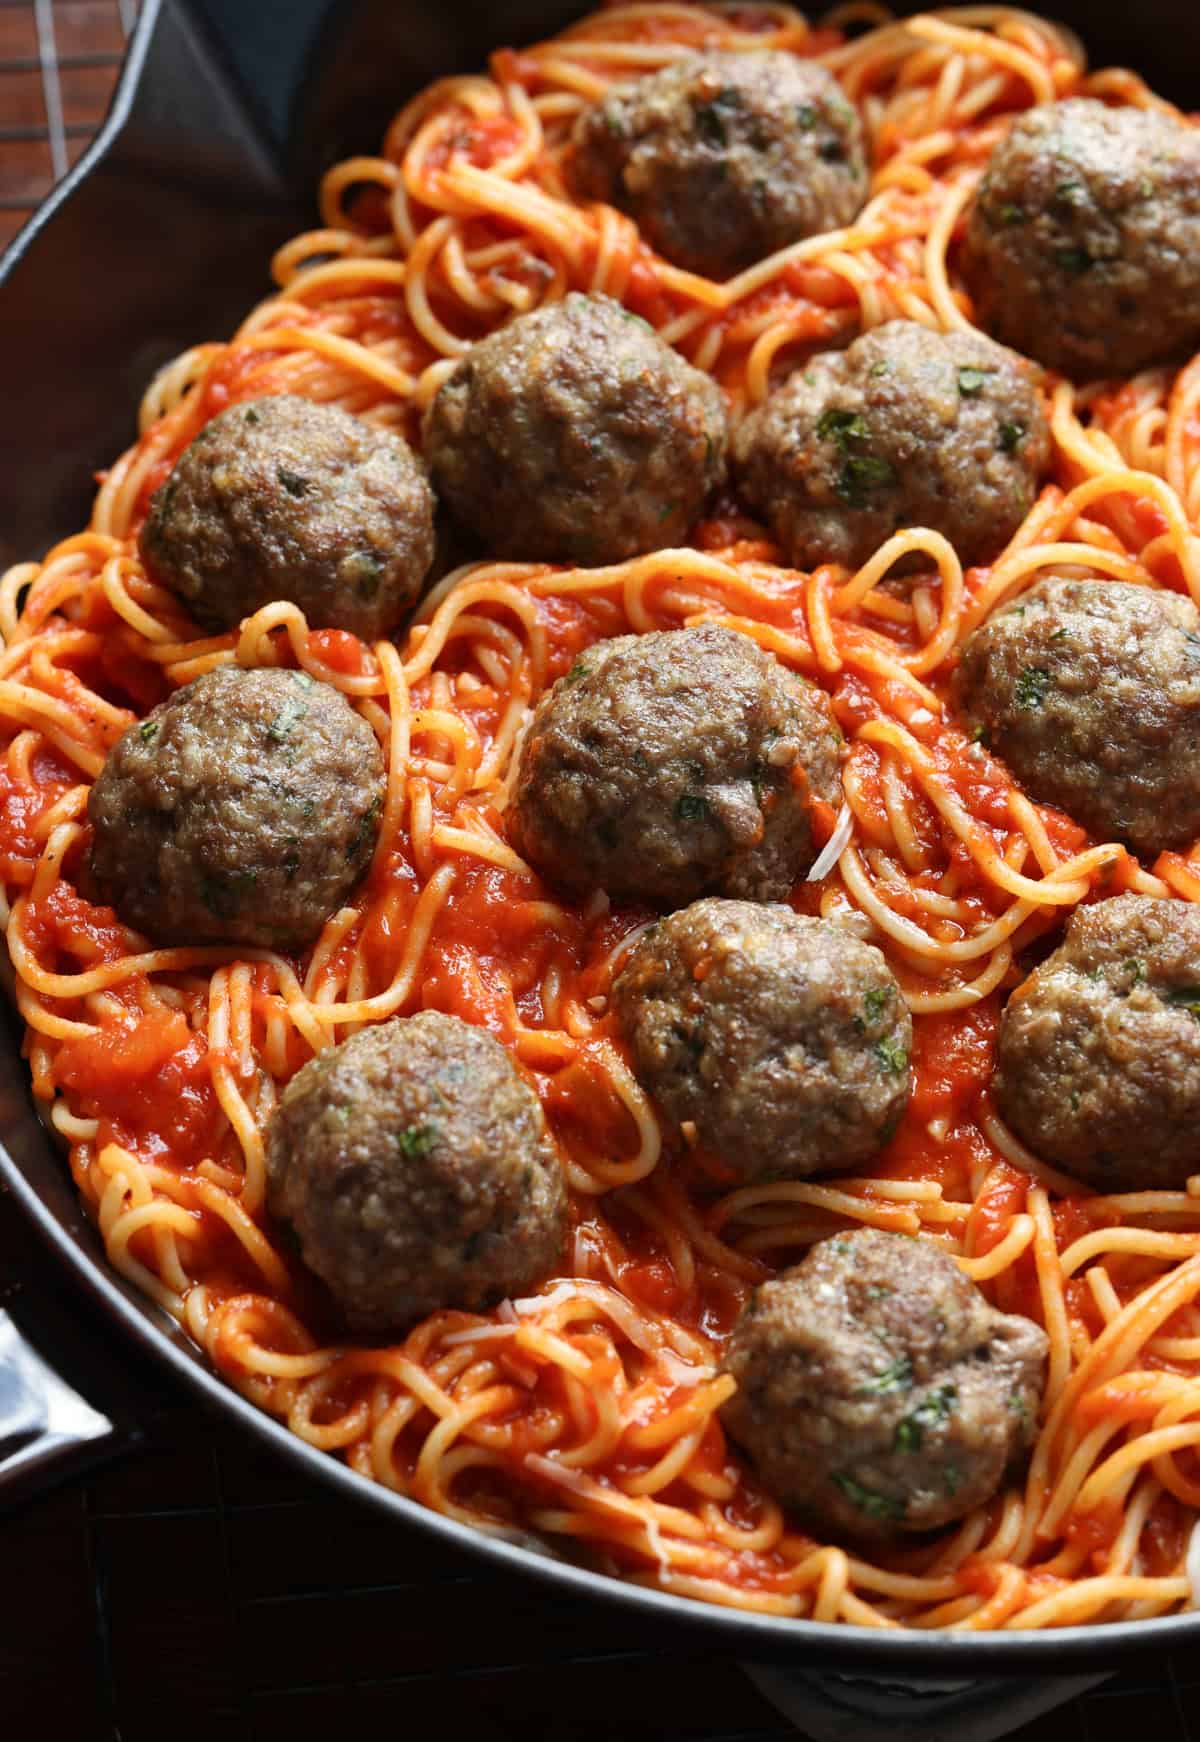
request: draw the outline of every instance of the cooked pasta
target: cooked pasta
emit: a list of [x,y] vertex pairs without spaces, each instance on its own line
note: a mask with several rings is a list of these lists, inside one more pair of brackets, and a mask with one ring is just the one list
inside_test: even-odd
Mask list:
[[[1034,14],[987,4],[895,22],[871,0],[812,23],[784,4],[637,0],[594,13],[552,41],[493,55],[487,74],[442,79],[401,109],[379,151],[331,169],[320,189],[321,226],[285,245],[272,263],[276,287],[228,343],[197,344],[149,384],[136,441],[101,479],[90,527],[0,581],[3,898],[33,1086],[114,1266],[183,1326],[232,1386],[361,1475],[488,1532],[536,1535],[600,1571],[731,1608],[878,1628],[1013,1629],[1160,1615],[1192,1603],[1186,1556],[1200,1489],[1200,1188],[1092,1195],[1024,1148],[988,1096],[1000,1007],[1027,949],[1091,896],[1127,891],[1200,900],[1196,853],[1165,852],[1149,865],[1031,800],[955,720],[947,679],[957,648],[990,611],[1053,570],[1200,595],[1200,365],[1157,369],[1085,389],[1051,377],[1052,474],[998,560],[966,572],[940,533],[902,529],[859,570],[792,571],[763,530],[724,498],[687,545],[599,568],[477,560],[440,578],[396,643],[311,627],[294,603],[269,603],[229,633],[204,634],[141,565],[136,538],[151,496],[200,427],[232,403],[285,392],[332,404],[419,441],[420,415],[470,344],[513,316],[576,290],[608,292],[724,387],[736,414],[757,405],[785,367],[897,316],[947,330],[973,323],[952,244],[985,160],[1017,110],[1074,93],[1165,108],[1131,71],[1089,72],[1073,36]],[[646,911],[597,897],[572,905],[539,882],[506,835],[505,814],[530,705],[598,638],[704,623],[732,626],[826,690],[847,740],[844,816],[794,906],[824,916],[852,914],[886,954],[914,1018],[914,1092],[902,1126],[868,1174],[729,1187],[679,1161],[631,1069],[607,998]],[[1037,1319],[1051,1340],[1044,1416],[1027,1473],[947,1533],[871,1556],[807,1535],[767,1494],[721,1430],[723,1342],[752,1288],[831,1232],[860,1226],[917,1235],[953,1255],[995,1306]],[[265,1208],[264,1124],[301,1064],[364,1025],[426,1006],[487,1026],[532,1076],[565,1159],[572,1224],[563,1268],[537,1292],[485,1313],[437,1312],[396,1344],[346,1338]],[[370,876],[302,957],[230,945],[154,947],[81,888],[90,786],[129,723],[201,672],[232,664],[295,667],[340,689],[378,736],[388,776]],[[561,166],[574,119],[616,80],[659,68],[692,49],[758,46],[819,59],[861,111],[874,164],[868,203],[846,228],[799,241],[720,283],[684,271],[649,251],[629,217],[569,197]]]

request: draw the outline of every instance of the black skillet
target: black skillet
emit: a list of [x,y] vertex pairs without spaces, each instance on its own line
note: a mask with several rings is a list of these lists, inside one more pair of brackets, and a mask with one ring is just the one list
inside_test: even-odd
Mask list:
[[[323,167],[349,152],[373,149],[398,101],[438,75],[477,68],[493,45],[547,36],[583,9],[571,0],[439,0],[434,7],[414,0],[144,0],[123,77],[102,135],[0,261],[0,373],[6,410],[0,442],[0,565],[33,557],[88,520],[92,473],[131,441],[138,396],[156,367],[196,340],[226,333],[269,288],[265,264],[281,239],[314,221],[312,188]],[[134,1347],[177,1375],[194,1394],[321,1481],[391,1517],[530,1577],[693,1628],[716,1648],[783,1666],[793,1691],[813,1675],[837,1676],[838,1692],[797,1708],[815,1733],[857,1742],[882,1722],[892,1737],[994,1737],[1040,1708],[1065,1697],[1136,1652],[1200,1642],[1200,1614],[1087,1628],[977,1636],[874,1632],[728,1611],[612,1580],[483,1536],[368,1482],[299,1440],[221,1383],[180,1330],[112,1270],[32,1106],[16,1020],[6,1004],[0,1015],[0,1178],[80,1287],[65,1289],[54,1346],[78,1360],[99,1326],[119,1393],[120,1352]],[[93,1453],[106,1444],[104,1414],[71,1419],[68,1389],[58,1392],[0,1309],[0,1479],[46,1480],[62,1447]],[[1056,12],[1085,38],[1093,64],[1131,64],[1183,103],[1200,75],[1200,37],[1189,0],[1061,0]],[[1003,1676],[1004,1724],[975,1721],[998,1697],[992,1677]],[[890,1705],[863,1691],[864,1677],[888,1683]],[[787,1700],[778,1669],[769,1691]]]

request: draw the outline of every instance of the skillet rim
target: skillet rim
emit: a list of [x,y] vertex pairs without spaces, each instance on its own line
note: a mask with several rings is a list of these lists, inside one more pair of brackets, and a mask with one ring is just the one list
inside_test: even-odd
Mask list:
[[[758,1661],[788,1661],[834,1672],[899,1680],[912,1676],[1049,1675],[1067,1667],[1112,1668],[1116,1660],[1176,1648],[1200,1638],[1200,1609],[1164,1617],[1044,1630],[1004,1630],[978,1634],[874,1629],[745,1612],[636,1584],[498,1539],[360,1476],[336,1458],[307,1444],[221,1379],[185,1333],[110,1267],[68,1181],[62,1183],[78,1213],[78,1233],[41,1197],[7,1143],[0,1137],[0,1177],[25,1216],[104,1317],[189,1389],[201,1404],[216,1410],[329,1489],[506,1570],[588,1600],[614,1604],[732,1647]],[[0,287],[30,244],[103,161],[128,122],[164,0],[144,0],[109,113],[91,145],[0,256]],[[8,959],[0,967],[7,1018],[0,1027],[1,1071],[12,1080],[14,1095],[4,1121],[61,1176],[64,1162],[34,1107],[19,1044],[8,1046],[20,1029]]]

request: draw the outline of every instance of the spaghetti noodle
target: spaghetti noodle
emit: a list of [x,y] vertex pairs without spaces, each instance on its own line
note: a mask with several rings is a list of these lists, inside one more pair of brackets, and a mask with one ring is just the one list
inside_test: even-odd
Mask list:
[[[693,545],[594,570],[494,561],[455,570],[431,591],[399,646],[310,628],[294,604],[267,605],[232,634],[204,637],[140,566],[135,539],[151,495],[200,426],[231,402],[283,391],[329,402],[416,438],[420,413],[470,343],[518,312],[578,288],[617,296],[746,407],[764,398],[772,370],[895,316],[945,328],[971,324],[946,251],[984,161],[1016,110],[1073,93],[1157,105],[1133,72],[1088,73],[1072,36],[1034,15],[990,4],[893,23],[874,2],[843,7],[817,27],[774,0],[637,0],[592,14],[553,42],[493,55],[489,75],[441,80],[402,109],[377,156],[344,162],[324,178],[321,224],[275,256],[276,291],[226,344],[200,344],[159,374],[144,396],[139,439],[102,479],[90,528],[0,581],[3,910],[34,1085],[114,1266],[182,1324],[230,1382],[308,1441],[370,1478],[488,1532],[535,1532],[601,1570],[730,1607],[881,1628],[1031,1628],[1163,1614],[1193,1601],[1187,1554],[1200,1480],[1200,1188],[1093,1197],[1024,1150],[987,1099],[999,1005],[1020,952],[1090,895],[1126,890],[1200,900],[1198,853],[1164,853],[1150,869],[1027,799],[947,715],[946,662],[988,611],[1054,569],[1200,593],[1200,365],[1098,387],[1052,386],[1054,476],[991,568],[964,572],[946,540],[924,529],[898,533],[859,571],[789,572],[759,528],[728,512],[699,527]],[[902,1127],[869,1176],[696,1193],[664,1157],[660,1127],[622,1052],[606,995],[644,913],[558,901],[506,842],[503,813],[529,704],[596,638],[705,621],[730,625],[826,688],[849,741],[845,817],[798,906],[867,916],[915,1017],[914,1096]],[[835,1229],[860,1225],[919,1235],[951,1252],[997,1306],[1037,1318],[1051,1337],[1046,1413],[1026,1478],[942,1538],[869,1559],[799,1532],[726,1445],[716,1414],[735,1384],[718,1370],[722,1342],[752,1286]],[[438,1312],[395,1347],[348,1343],[322,1317],[294,1255],[265,1215],[262,1129],[283,1085],[306,1059],[364,1024],[428,1005],[489,1027],[533,1074],[566,1161],[573,1225],[562,1275],[488,1315]],[[176,686],[227,662],[297,666],[343,691],[379,735],[389,773],[371,876],[301,961],[262,949],[152,947],[79,892],[88,789],[121,731]],[[860,106],[873,148],[872,195],[852,226],[797,243],[722,284],[695,277],[649,253],[628,218],[568,198],[560,164],[574,118],[615,79],[653,70],[691,49],[758,46],[819,58]],[[884,585],[894,564],[915,558],[921,573],[901,592]]]

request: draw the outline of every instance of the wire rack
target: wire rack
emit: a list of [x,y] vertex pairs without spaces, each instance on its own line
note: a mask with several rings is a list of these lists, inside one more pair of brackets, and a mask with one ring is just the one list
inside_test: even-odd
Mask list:
[[[0,1524],[0,1686],[6,1735],[44,1734],[70,1742],[213,1742],[377,1721],[410,1724],[434,1717],[450,1737],[467,1730],[476,1742],[781,1742],[793,1738],[734,1661],[697,1644],[683,1631],[512,1580],[324,1493],[200,1409],[125,1350],[95,1349],[123,1366],[127,1406],[145,1437],[111,1468],[27,1505]],[[80,155],[104,116],[138,0],[0,0],[0,247]],[[1124,1742],[1139,1732],[1160,1742],[1200,1739],[1200,1662],[1156,1656],[1072,1706],[1020,1730],[1012,1742]],[[21,1296],[35,1318],[39,1299],[70,1306],[84,1357],[97,1334],[82,1296],[67,1292],[55,1264],[34,1247],[15,1207],[0,1194],[0,1290]]]
[[83,152],[103,117],[118,73],[126,41],[137,15],[138,0],[0,0],[0,249],[10,240],[32,211]]

